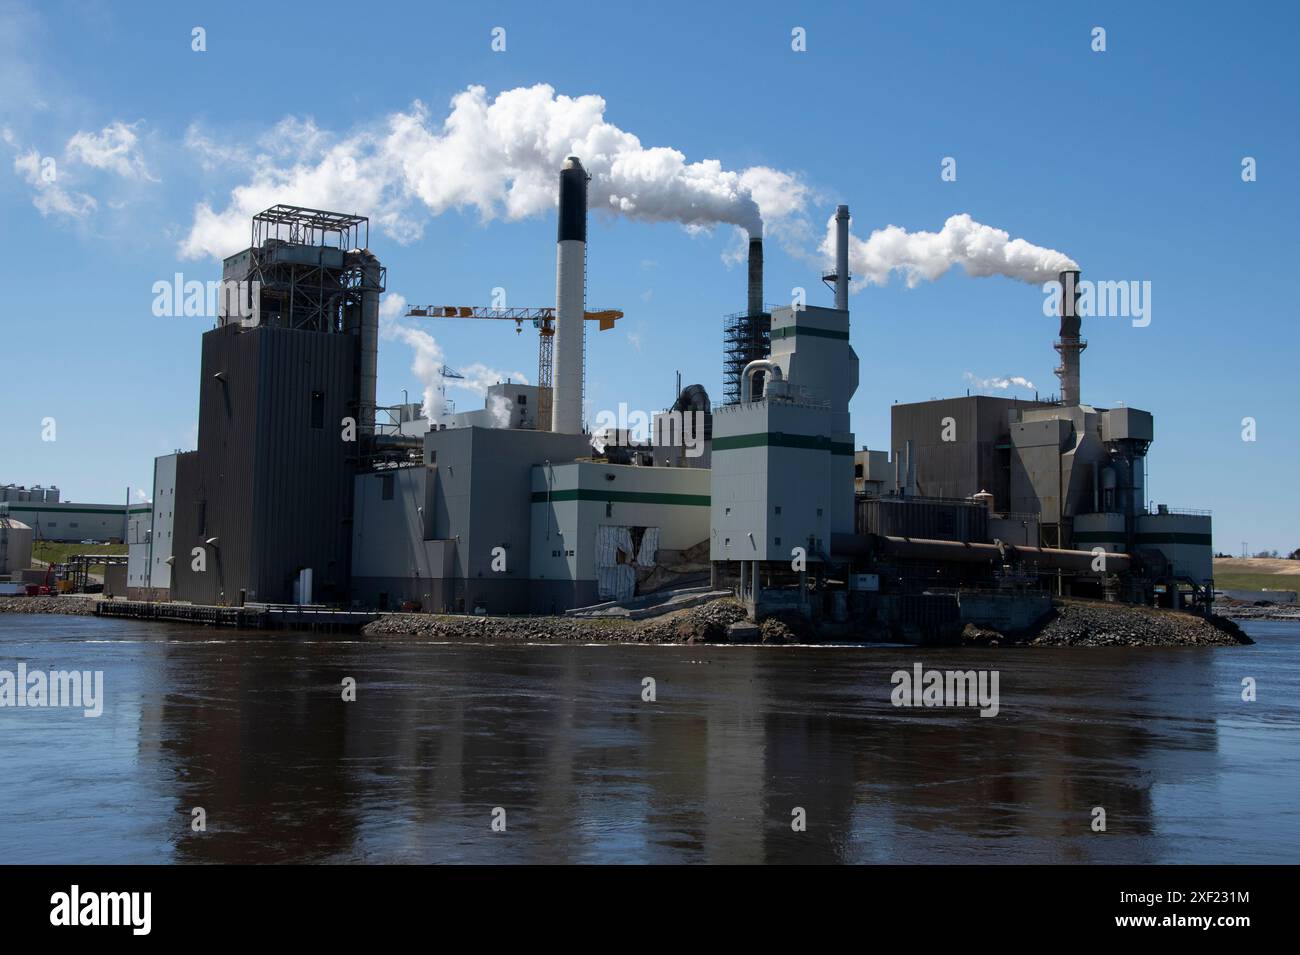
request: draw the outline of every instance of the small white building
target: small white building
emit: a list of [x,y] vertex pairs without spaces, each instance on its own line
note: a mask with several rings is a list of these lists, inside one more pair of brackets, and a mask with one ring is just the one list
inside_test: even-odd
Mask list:
[[170,596],[176,490],[177,459],[179,452],[155,458],[152,502],[148,505],[134,506],[130,509],[127,524],[128,562],[127,569],[127,594],[131,599],[168,600]]
[[441,427],[452,428],[478,427],[485,428],[535,430],[539,390],[537,386],[506,381],[489,386],[484,397],[484,408],[478,410],[445,414],[439,423]]

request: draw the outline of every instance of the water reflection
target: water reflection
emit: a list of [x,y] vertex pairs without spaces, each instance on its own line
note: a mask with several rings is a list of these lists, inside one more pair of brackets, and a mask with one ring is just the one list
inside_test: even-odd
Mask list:
[[[74,618],[63,618],[30,634],[29,653],[58,643],[117,671],[109,686],[136,699],[134,751],[106,769],[131,796],[116,819],[90,820],[81,798],[46,787],[44,804],[21,809],[51,839],[89,833],[91,841],[66,846],[72,857],[126,856],[189,862],[357,861],[596,862],[1092,862],[1229,861],[1237,854],[1294,853],[1298,834],[1246,805],[1221,808],[1226,780],[1269,786],[1257,796],[1262,808],[1294,788],[1296,709],[1290,704],[1241,704],[1235,693],[1237,668],[1271,666],[1296,697],[1297,654],[1294,634],[1240,650],[932,651],[673,647],[495,647],[229,634],[108,621],[109,643],[86,644]],[[989,720],[972,710],[898,709],[889,704],[890,673],[919,661],[936,669],[998,668],[1001,712]],[[36,773],[52,747],[78,752],[102,742],[98,726],[62,733],[50,725],[40,746],[19,750],[19,775]],[[207,832],[190,831],[190,808],[206,809]],[[1107,833],[1089,829],[1094,805],[1106,809]],[[508,832],[490,830],[493,807],[505,808]],[[642,702],[642,678],[656,679],[657,703]],[[343,678],[357,679],[357,702],[341,701]],[[1172,837],[1195,823],[1209,841]],[[15,808],[16,787],[0,792],[0,810]],[[796,806],[807,814],[806,832],[790,828]]]

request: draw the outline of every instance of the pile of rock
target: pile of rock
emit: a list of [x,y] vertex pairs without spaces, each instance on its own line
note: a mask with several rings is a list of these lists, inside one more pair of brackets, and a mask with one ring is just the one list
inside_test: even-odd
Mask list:
[[746,616],[744,609],[734,600],[720,599],[709,603],[638,622],[634,621],[556,617],[484,617],[413,614],[388,614],[362,629],[367,636],[412,636],[426,639],[479,642],[553,642],[690,643],[727,642],[727,627]]
[[1054,602],[1054,612],[1042,628],[1028,643],[1033,646],[1226,646],[1254,643],[1231,621],[1217,616],[1204,617],[1184,612],[1121,604],[1065,600]]
[[82,596],[27,596],[0,596],[0,613],[53,614],[91,615],[95,613],[96,599]]

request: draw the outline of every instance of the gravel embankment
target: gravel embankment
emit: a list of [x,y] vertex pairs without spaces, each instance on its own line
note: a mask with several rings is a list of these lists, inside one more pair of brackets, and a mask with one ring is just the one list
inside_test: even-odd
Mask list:
[[1031,646],[1223,646],[1250,644],[1254,642],[1231,620],[1215,616],[1207,618],[1183,612],[1136,606],[1065,600],[1055,602],[1053,615],[1027,643]]
[[96,599],[92,597],[70,596],[0,596],[0,613],[51,614],[94,615]]
[[721,599],[642,621],[580,619],[562,617],[473,617],[414,614],[388,614],[362,629],[366,636],[409,636],[427,639],[486,642],[592,643],[605,642],[628,643],[693,643],[726,642],[726,626],[744,618],[745,612],[736,601]]

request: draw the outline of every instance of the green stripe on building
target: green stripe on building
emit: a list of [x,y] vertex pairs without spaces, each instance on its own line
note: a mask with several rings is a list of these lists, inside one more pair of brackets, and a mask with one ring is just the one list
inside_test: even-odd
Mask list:
[[[1136,537],[1137,544],[1176,544],[1206,546],[1212,546],[1212,535],[1186,532],[1152,532],[1150,533],[1139,533]],[[1123,543],[1126,535],[1123,530],[1113,532],[1097,531],[1077,532],[1072,536],[1075,544],[1088,543]]]
[[1138,544],[1173,544],[1196,545],[1208,547],[1212,546],[1212,536],[1208,534],[1185,533],[1175,532],[1163,532],[1159,533],[1138,533],[1137,538]]
[[550,491],[533,491],[531,495],[531,503],[545,503],[549,500],[555,502],[580,500],[604,503],[634,503],[679,506],[699,506],[708,507],[710,503],[710,496],[660,492],[609,491],[586,488],[570,489]]
[[713,452],[760,447],[778,447],[820,451],[828,451],[832,454],[853,456],[854,450],[853,445],[842,442],[835,442],[826,437],[775,432],[719,437],[713,439],[712,448]]
[[850,336],[847,330],[825,329],[810,326],[792,325],[786,325],[771,329],[770,336],[772,340],[777,340],[801,336],[826,338],[830,339],[848,341]]
[[[67,507],[60,503],[36,504],[12,502],[2,502],[2,506],[7,508],[12,512],[16,511],[29,512],[46,512],[51,515],[56,516],[62,514],[88,514],[105,515],[124,514],[127,509],[127,505],[102,505],[87,507]],[[142,509],[150,509],[142,505]]]

